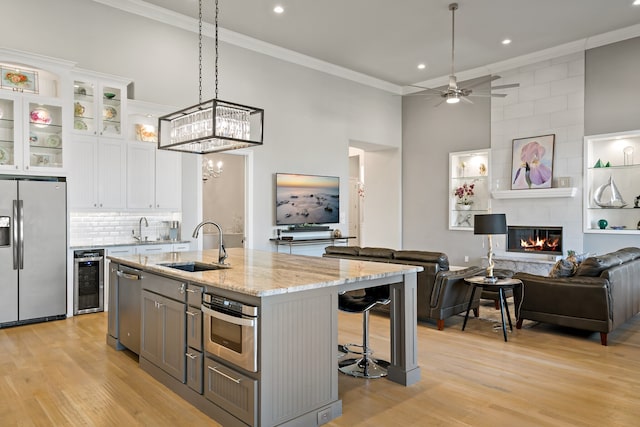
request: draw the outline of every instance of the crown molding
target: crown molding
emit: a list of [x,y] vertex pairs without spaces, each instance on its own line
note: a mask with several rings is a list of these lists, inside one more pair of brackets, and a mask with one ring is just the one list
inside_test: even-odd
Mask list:
[[42,64],[44,68],[70,70],[77,64],[74,62],[60,59],[38,54],[2,47],[0,47],[0,57],[2,57],[4,62],[11,62],[23,64],[31,64],[35,63]]
[[[219,27],[219,40],[243,48],[328,74],[368,86],[396,94],[402,94],[401,86],[321,60],[250,37],[236,32]],[[141,0],[92,0],[98,3],[150,19],[188,31],[197,33],[198,23],[196,19],[150,4]],[[215,34],[215,26],[208,23],[203,23],[203,35],[213,38]]]

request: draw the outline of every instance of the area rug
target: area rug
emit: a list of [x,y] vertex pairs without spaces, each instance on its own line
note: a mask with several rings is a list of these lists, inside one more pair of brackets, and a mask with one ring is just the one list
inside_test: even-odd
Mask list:
[[[474,319],[486,322],[490,322],[494,323],[493,328],[500,331],[502,322],[500,309],[495,309],[494,302],[491,300],[480,300],[479,312],[479,316],[477,319],[474,315],[472,310],[469,314],[469,323]],[[508,299],[508,307],[514,329],[515,329],[517,319],[513,299]],[[538,324],[539,322],[527,320],[523,320],[522,329],[530,328]],[[465,314],[464,312],[457,315],[461,320],[458,321],[462,324]],[[506,317],[506,311],[505,313],[505,319]]]

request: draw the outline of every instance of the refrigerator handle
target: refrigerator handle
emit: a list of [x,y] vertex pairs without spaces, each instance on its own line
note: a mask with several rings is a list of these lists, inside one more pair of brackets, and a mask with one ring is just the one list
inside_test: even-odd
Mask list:
[[19,258],[18,245],[19,239],[17,221],[18,223],[18,201],[13,199],[13,221],[12,228],[13,228],[12,232],[13,254],[13,269],[16,270],[19,268]]
[[18,200],[19,210],[19,268],[20,270],[24,269],[24,213],[23,200]]

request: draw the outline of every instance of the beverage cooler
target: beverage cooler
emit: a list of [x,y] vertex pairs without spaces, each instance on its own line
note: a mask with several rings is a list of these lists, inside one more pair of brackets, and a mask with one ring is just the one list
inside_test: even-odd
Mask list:
[[96,250],[80,250],[74,251],[74,315],[104,311],[104,249],[98,249]]

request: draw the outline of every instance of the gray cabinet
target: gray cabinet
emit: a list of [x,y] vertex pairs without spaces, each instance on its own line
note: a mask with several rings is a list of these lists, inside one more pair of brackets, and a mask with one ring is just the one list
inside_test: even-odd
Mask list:
[[137,354],[140,354],[141,295],[142,282],[145,278],[140,270],[129,268],[121,265],[116,273],[118,277],[117,301],[118,319],[118,334],[120,343],[130,350]]
[[206,370],[205,374],[206,380],[204,393],[207,399],[220,406],[239,419],[252,426],[257,425],[256,413],[256,409],[258,386],[257,388],[258,381],[242,374],[219,363],[209,358],[205,358],[205,364]]
[[[144,282],[142,296],[142,316],[141,349],[140,356],[144,358],[183,383],[185,383],[186,369],[186,330],[185,313],[186,309],[185,298],[185,284],[179,281],[169,279],[151,274],[147,274]],[[163,295],[155,292],[162,292]]]
[[118,287],[117,274],[118,264],[113,263],[109,263],[110,266],[109,271],[109,282],[108,305],[108,336],[118,340],[118,307],[117,303],[118,293]]
[[199,394],[203,394],[203,359],[204,357],[202,352],[189,348],[186,353],[187,375],[187,380],[186,382],[188,386]]
[[188,347],[186,355],[187,359],[187,385],[199,394],[203,394],[203,338],[202,334],[203,326],[203,320],[201,308],[203,288],[200,286],[189,284],[186,289],[188,306],[186,311],[187,333],[187,343]]

